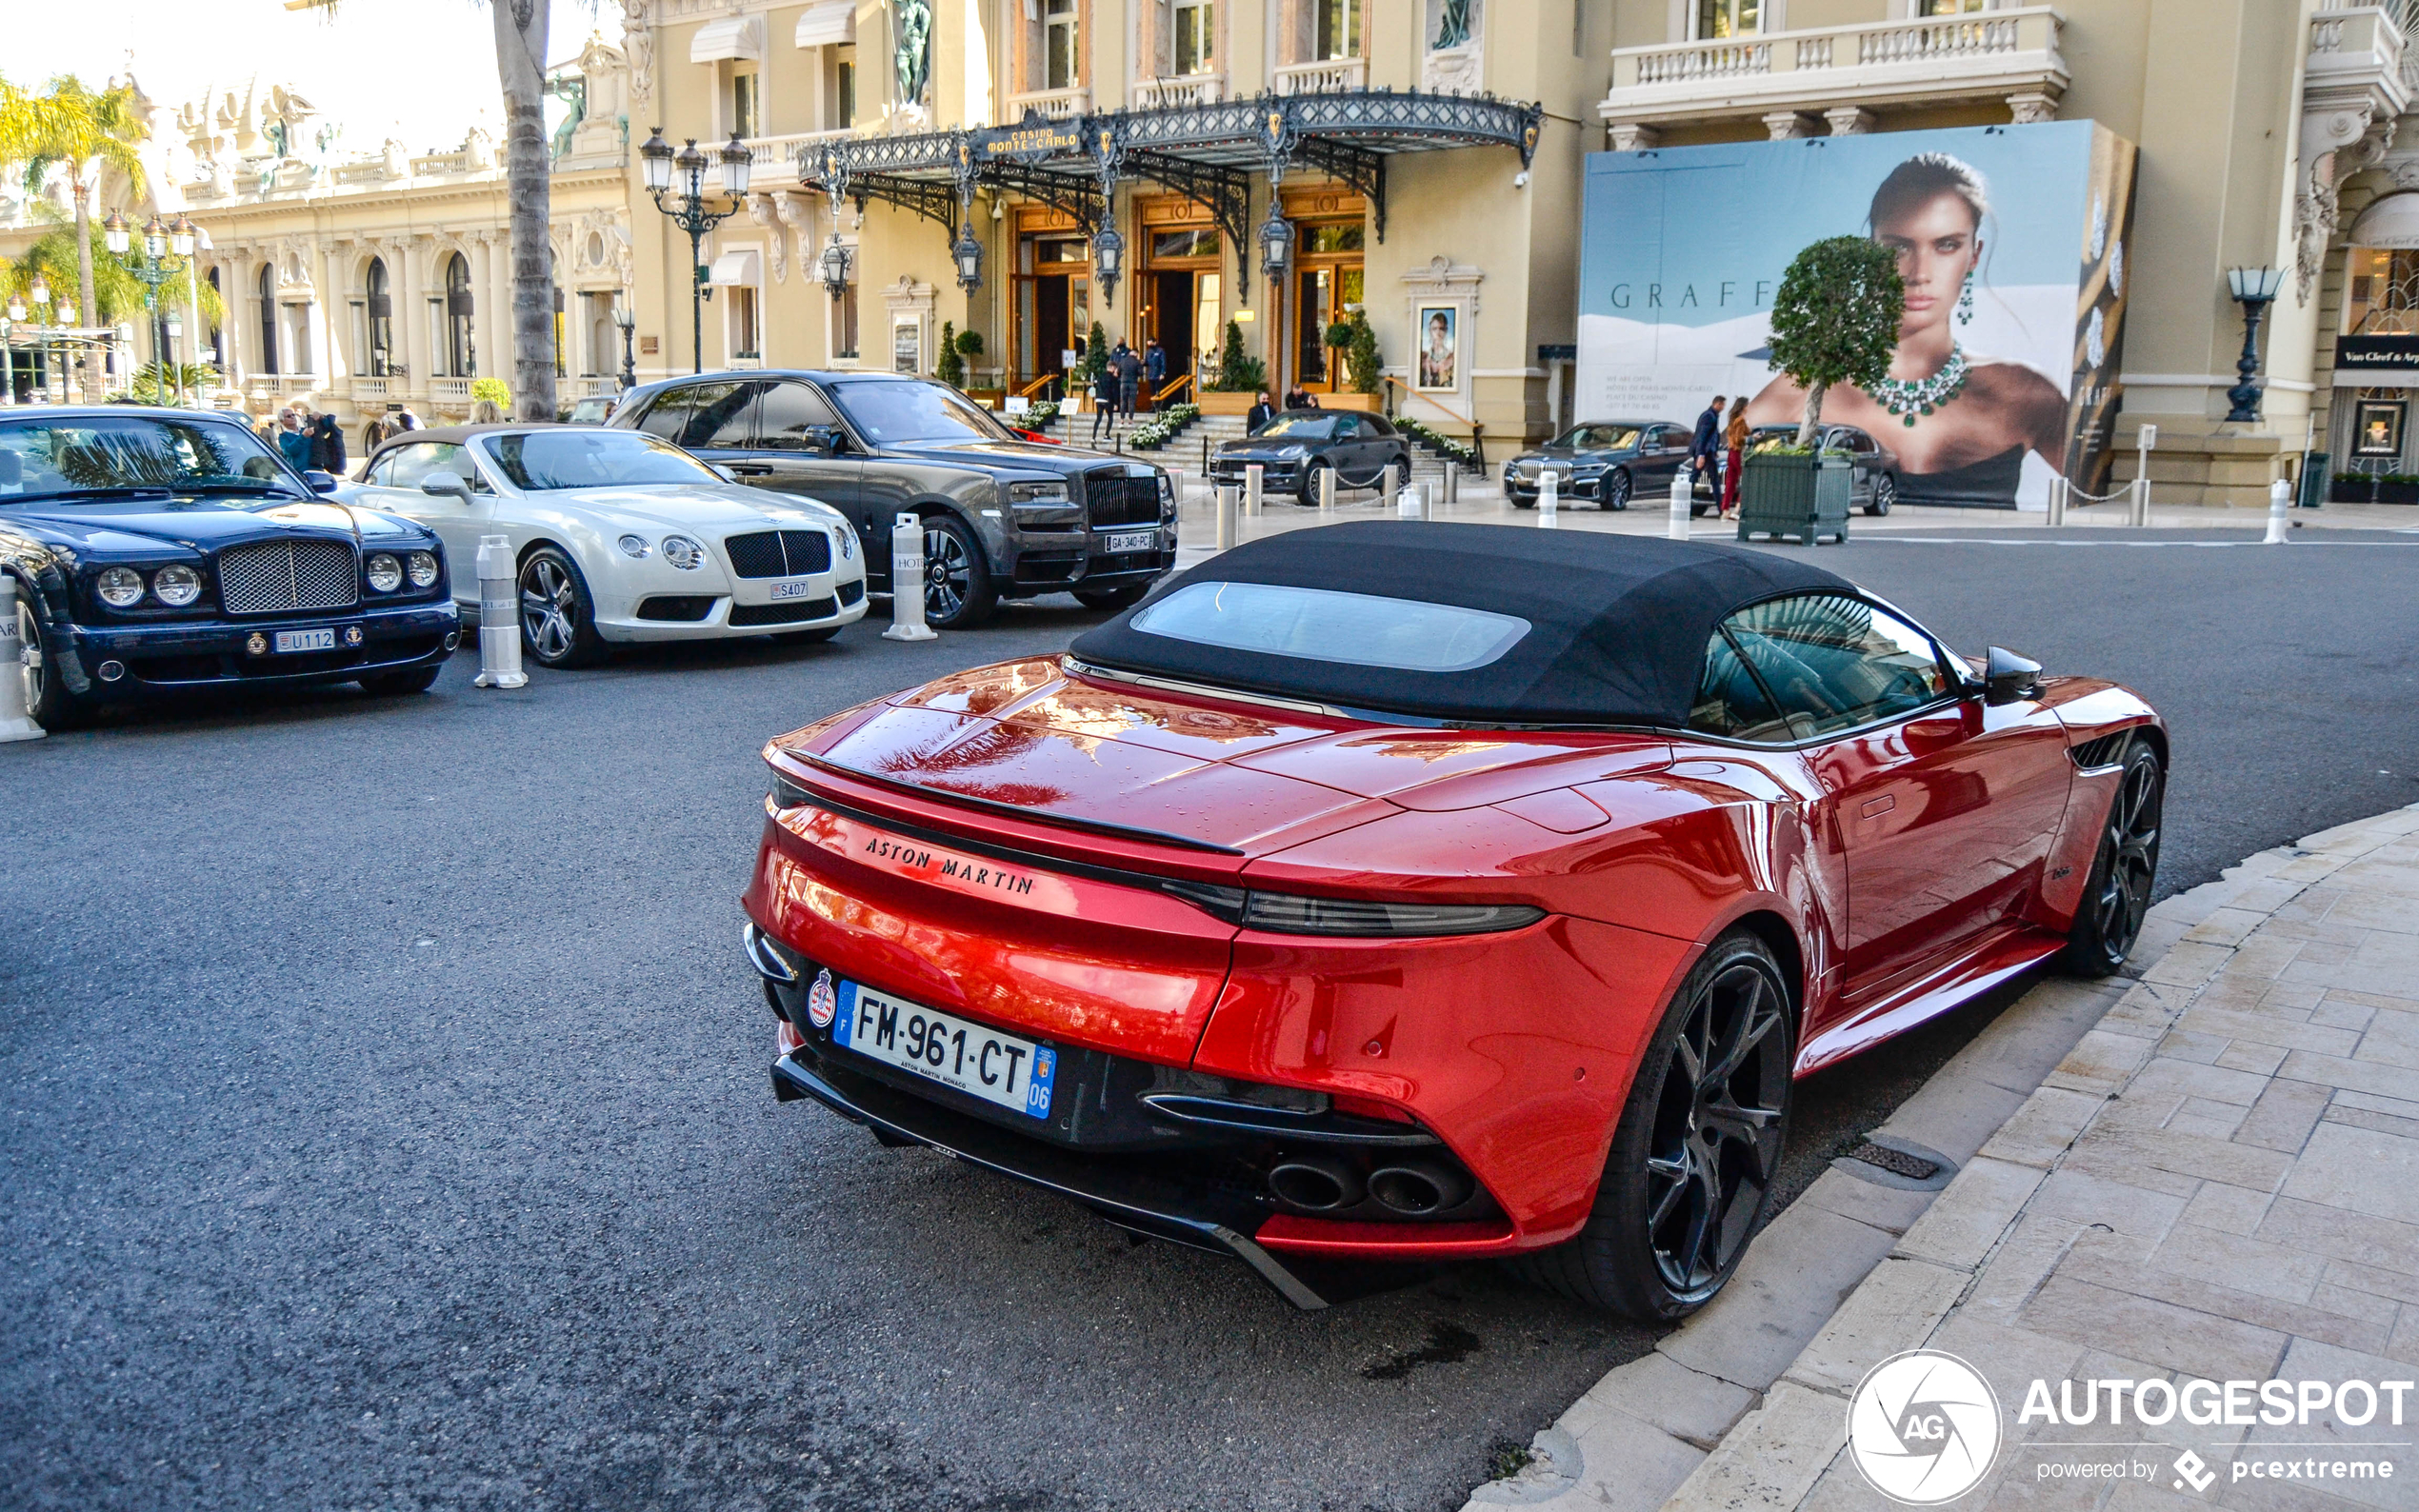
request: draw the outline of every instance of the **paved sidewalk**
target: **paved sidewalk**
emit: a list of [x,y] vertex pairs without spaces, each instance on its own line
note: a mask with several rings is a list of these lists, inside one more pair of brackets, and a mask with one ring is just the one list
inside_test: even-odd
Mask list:
[[[2140,1507],[2184,1501],[2169,1463],[2189,1447],[2218,1474],[2207,1497],[2224,1505],[2315,1508],[2348,1504],[2321,1492],[2229,1476],[2247,1445],[2307,1443],[2419,1440],[2419,1393],[2399,1427],[2341,1428],[2321,1414],[2309,1428],[2080,1426],[2017,1422],[2029,1383],[2103,1380],[2409,1380],[2419,1360],[2419,806],[2267,851],[2156,908],[2133,957],[2140,980],[2093,985],[2048,979],[2005,1012],[1874,1136],[1956,1171],[1941,1192],[1843,1160],[1765,1230],[1726,1294],[1646,1357],[1616,1369],[1536,1440],[1527,1471],[1474,1492],[1469,1512],[1502,1506],[1715,1509],[1886,1506],[1844,1453],[1849,1395],[1872,1365],[1902,1350],[1929,1346],[1969,1360],[1999,1393],[2006,1442],[1989,1481],[1956,1500],[1959,1506]],[[2374,1506],[2419,1506],[2419,1456],[2400,1447],[2399,1482],[2329,1482],[2328,1489]],[[2070,1474],[2123,1448],[2149,1477],[2125,1482]]]

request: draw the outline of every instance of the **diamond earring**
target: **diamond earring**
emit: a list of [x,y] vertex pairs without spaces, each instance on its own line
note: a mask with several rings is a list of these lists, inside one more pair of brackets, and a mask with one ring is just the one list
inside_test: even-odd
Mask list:
[[1957,309],[1957,320],[1961,325],[1971,323],[1973,308],[1973,276],[1970,269],[1965,278]]

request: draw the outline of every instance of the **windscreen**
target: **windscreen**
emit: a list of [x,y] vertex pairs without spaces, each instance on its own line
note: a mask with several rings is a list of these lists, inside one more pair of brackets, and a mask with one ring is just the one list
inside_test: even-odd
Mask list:
[[1218,647],[1359,666],[1434,673],[1464,671],[1493,663],[1530,630],[1530,621],[1519,617],[1441,604],[1296,587],[1226,582],[1202,582],[1187,586],[1137,613],[1130,622],[1136,631]]
[[546,430],[493,436],[486,442],[490,455],[512,486],[527,491],[613,486],[714,484],[721,479],[689,454],[639,431]]
[[230,423],[129,415],[0,422],[0,501],[70,498],[80,493],[155,488],[175,492],[221,490],[308,496],[284,467],[248,428]]
[[1639,443],[1639,428],[1603,425],[1585,425],[1569,431],[1553,445],[1575,449],[1603,450],[1617,450],[1634,448]]
[[833,384],[831,395],[856,428],[878,446],[924,442],[994,441],[1015,439],[988,413],[953,390],[934,384],[888,380],[865,380]]

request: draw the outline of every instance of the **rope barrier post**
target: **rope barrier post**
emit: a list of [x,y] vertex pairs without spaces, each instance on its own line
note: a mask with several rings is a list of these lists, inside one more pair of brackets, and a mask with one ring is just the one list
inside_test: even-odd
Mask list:
[[2048,503],[2048,524],[2052,527],[2059,527],[2065,524],[2067,506],[2067,481],[2063,476],[2053,475],[2049,482]]
[[18,587],[13,575],[0,570],[0,743],[40,739],[48,733],[31,718],[28,706],[28,687],[18,606]]
[[2137,428],[2137,475],[2135,481],[2136,497],[2132,504],[2133,525],[2146,527],[2149,525],[2149,456],[2156,446],[2157,428],[2154,424],[2143,424]]
[[1693,499],[1693,477],[1685,469],[1673,476],[1669,492],[1669,516],[1667,529],[1668,538],[1676,541],[1689,540]]
[[2291,486],[2281,478],[2270,483],[2268,523],[2263,544],[2269,545],[2289,544],[2289,510],[2291,501]]
[[2129,523],[2137,527],[2147,527],[2149,523],[2149,486],[2147,478],[2137,477],[2130,486],[2131,493]]
[[526,686],[528,679],[522,668],[522,646],[516,583],[516,569],[509,536],[501,534],[482,535],[476,560],[481,600],[479,629],[483,669],[474,681],[474,686],[511,689]]
[[902,511],[895,517],[891,539],[892,624],[883,631],[883,638],[912,642],[938,639],[937,634],[925,622],[925,525],[919,514]]
[[1558,528],[1558,473],[1549,469],[1542,472],[1540,479],[1540,489],[1538,505],[1538,524],[1540,527]]
[[1389,464],[1383,473],[1385,497],[1392,497],[1398,495],[1408,478],[1408,468],[1401,464]]
[[1449,510],[1458,505],[1458,482],[1460,468],[1458,464],[1449,459],[1443,474],[1442,488],[1443,503]]
[[1236,544],[1237,529],[1236,507],[1236,488],[1231,484],[1220,484],[1215,490],[1215,546],[1220,552],[1229,549]]
[[1436,485],[1430,480],[1420,480],[1414,484],[1420,502],[1420,519],[1429,520],[1434,517],[1434,511]]
[[1262,512],[1265,478],[1264,466],[1252,463],[1246,469],[1245,497],[1245,514],[1256,517]]
[[1330,467],[1319,469],[1317,487],[1318,509],[1323,514],[1332,513],[1336,505],[1336,489],[1337,476],[1336,469]]

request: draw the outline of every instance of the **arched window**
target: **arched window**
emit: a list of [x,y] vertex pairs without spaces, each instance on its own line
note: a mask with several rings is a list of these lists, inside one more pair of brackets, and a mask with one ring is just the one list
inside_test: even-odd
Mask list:
[[[223,347],[223,332],[218,325],[212,324],[210,328],[210,347],[211,353],[210,362],[225,371],[228,366]],[[215,292],[221,296],[222,309],[224,303],[224,288],[220,269],[214,265],[208,269],[207,281]]]
[[257,286],[261,371],[273,374],[281,370],[278,354],[278,317],[275,294],[275,276],[273,265],[264,263],[258,271]]
[[448,259],[445,271],[445,304],[449,369],[451,376],[468,377],[476,374],[476,356],[472,327],[474,306],[469,262],[460,252],[453,252]]
[[373,257],[368,265],[366,280],[366,371],[370,376],[390,376],[392,361],[392,303],[389,273],[382,258]]

